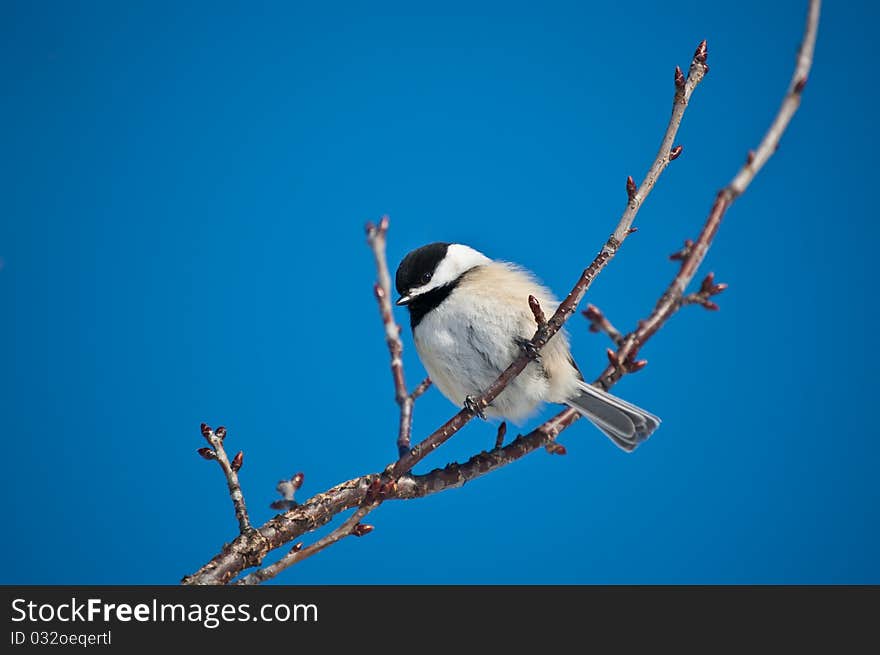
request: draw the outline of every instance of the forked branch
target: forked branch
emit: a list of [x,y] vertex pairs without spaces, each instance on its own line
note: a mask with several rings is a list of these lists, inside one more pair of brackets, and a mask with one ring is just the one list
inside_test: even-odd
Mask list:
[[[182,581],[187,584],[225,584],[247,568],[258,565],[267,553],[323,526],[343,511],[356,507],[355,512],[335,530],[309,547],[298,545],[278,562],[241,578],[242,585],[261,581],[350,535],[364,534],[372,529],[360,521],[380,503],[388,500],[411,499],[455,488],[507,465],[540,448],[553,445],[557,435],[577,420],[578,414],[568,408],[527,434],[503,446],[504,432],[500,427],[493,450],[475,455],[462,464],[454,463],[421,475],[413,475],[410,469],[467,423],[481,409],[485,409],[571,316],[587,289],[632,231],[632,221],[665,167],[681,153],[681,147],[673,145],[680,122],[692,92],[708,70],[706,63],[706,44],[700,43],[686,77],[676,68],[673,111],[658,154],[640,187],[630,177],[627,182],[627,206],[611,236],[551,317],[547,320],[540,306],[532,306],[538,328],[531,342],[534,352],[524,352],[470,407],[461,411],[381,473],[373,473],[346,481],[274,517],[257,530],[249,529],[242,497],[240,506],[244,521],[239,521],[243,533],[195,573]],[[773,152],[799,103],[811,64],[819,17],[819,0],[811,0],[803,41],[791,85],[777,116],[758,148],[729,185],[720,191],[697,239],[681,252],[679,270],[658,301],[653,311],[633,332],[623,335],[604,324],[597,328],[609,335],[618,347],[609,352],[609,364],[595,384],[609,388],[626,373],[643,367],[645,362],[633,359],[640,349],[683,304],[711,302],[708,298],[721,290],[710,275],[695,295],[683,295],[713,241],[726,210],[745,189]],[[390,279],[384,259],[384,241],[388,221],[383,219],[372,238],[383,296],[377,291],[386,331],[402,424],[407,397],[413,401],[428,387],[426,382],[407,394],[402,374],[402,361],[397,368],[399,330],[389,330],[394,318],[386,319],[385,302],[390,316]],[[239,508],[231,476],[226,476],[238,517]],[[382,287],[383,265],[388,287]],[[402,429],[398,435],[398,444],[403,446]],[[596,323],[599,317],[594,312],[590,322]],[[376,248],[376,238],[381,238],[381,248]]]

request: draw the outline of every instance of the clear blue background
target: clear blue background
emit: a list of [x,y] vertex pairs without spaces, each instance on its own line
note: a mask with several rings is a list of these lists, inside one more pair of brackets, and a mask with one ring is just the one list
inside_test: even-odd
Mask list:
[[[4,3],[0,20],[0,73],[3,79],[0,216],[2,503],[2,583],[174,583],[212,556],[237,529],[219,468],[198,458],[200,421],[229,426],[228,447],[246,451],[242,479],[254,521],[270,519],[276,480],[305,471],[301,500],[342,480],[383,468],[394,456],[396,414],[383,335],[371,290],[374,271],[361,226],[388,212],[392,267],[409,250],[431,240],[455,240],[529,267],[563,295],[615,225],[625,202],[624,178],[640,178],[653,158],[670,111],[674,65],[686,66],[698,41],[709,40],[711,73],[694,97],[678,139],[685,147],[637,218],[639,230],[593,287],[589,297],[623,328],[647,314],[676,268],[665,257],[697,232],[713,199],[761,137],[785,90],[803,25],[806,2],[630,3],[511,4],[312,4]],[[880,13],[872,3],[827,3],[805,101],[775,158],[730,213],[703,268],[729,284],[718,312],[683,310],[642,353],[651,363],[616,391],[664,417],[661,431],[629,457],[583,422],[565,434],[566,458],[539,453],[464,488],[418,501],[388,503],[370,517],[377,529],[366,538],[348,540],[278,578],[290,583],[880,583],[875,393],[877,304],[873,260],[880,235],[873,198],[877,169],[875,29]],[[428,469],[491,447],[495,427],[478,421],[422,465]],[[570,325],[577,359],[588,374],[602,370],[607,342],[578,317]],[[455,409],[434,390],[416,405],[415,434],[423,437]],[[407,332],[405,358],[410,385],[424,377]]]

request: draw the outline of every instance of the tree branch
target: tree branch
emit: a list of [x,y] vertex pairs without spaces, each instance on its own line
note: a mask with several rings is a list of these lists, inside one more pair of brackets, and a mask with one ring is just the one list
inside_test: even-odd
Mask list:
[[405,380],[402,357],[403,347],[400,337],[401,328],[393,318],[391,281],[386,254],[386,237],[389,224],[388,216],[384,216],[376,226],[369,221],[366,226],[367,241],[373,253],[377,271],[377,281],[374,286],[374,294],[378,303],[385,331],[385,336],[390,356],[390,364],[395,390],[395,398],[400,410],[397,443],[399,457],[410,449],[413,407],[415,399],[425,391],[430,384],[430,378],[423,381],[413,393],[409,393]]
[[360,506],[349,518],[333,531],[307,548],[303,548],[301,543],[296,544],[287,554],[273,564],[257,570],[241,578],[235,584],[242,585],[252,585],[259,584],[278,575],[282,571],[350,535],[363,536],[373,530],[372,526],[363,525],[359,522],[377,506],[377,502],[372,504]]
[[[225,584],[244,569],[259,564],[266,553],[324,525],[341,512],[354,507],[360,508],[336,530],[310,547],[312,554],[352,533],[362,517],[383,500],[418,498],[457,487],[509,464],[537,449],[551,444],[556,436],[580,417],[574,410],[566,409],[525,435],[504,446],[501,429],[493,450],[475,455],[462,464],[454,463],[421,475],[409,475],[411,468],[473,417],[474,410],[464,409],[388,468],[385,474],[368,474],[342,483],[271,519],[259,529],[243,533],[194,574],[183,579],[184,584]],[[740,175],[719,194],[698,240],[682,257],[681,269],[657,304],[649,319],[624,338],[623,345],[613,354],[612,362],[627,362],[636,351],[635,344],[642,344],[660,328],[669,314],[681,307],[684,287],[691,279],[710,245],[724,212],[735,197],[741,194],[769,156],[797,107],[812,58],[819,12],[819,0],[812,0],[805,35],[792,85],[776,120],[749,165],[754,167],[745,178]],[[697,50],[686,80],[680,70],[676,70],[676,92],[672,115],[657,158],[641,187],[637,188],[630,177],[627,184],[628,204],[614,232],[552,317],[541,326],[543,312],[535,314],[539,327],[531,342],[536,352],[562,327],[595,277],[614,255],[631,231],[632,221],[662,171],[682,151],[671,147],[684,110],[693,90],[708,70],[705,60],[705,42]],[[485,408],[514,376],[526,366],[533,355],[526,351],[474,403],[475,408]],[[619,366],[609,373],[608,368],[594,384],[610,387],[622,376]],[[304,557],[295,554],[309,550],[295,548],[286,558],[300,562]]]
[[[683,304],[684,291],[692,280],[710,247],[727,210],[743,192],[777,149],[781,138],[799,105],[812,62],[819,21],[821,0],[810,0],[803,39],[799,49],[796,65],[785,97],[777,114],[756,151],[750,152],[744,165],[729,184],[716,194],[715,201],[696,241],[686,241],[684,249],[671,257],[681,261],[679,270],[647,319],[640,322],[638,328],[626,336],[615,354],[617,362],[628,362],[633,360],[641,348]],[[607,388],[626,373],[626,366],[615,366],[613,361],[599,377],[600,386]],[[709,288],[714,282],[710,274],[703,286]],[[718,293],[724,288],[716,286]]]
[[198,449],[198,453],[206,460],[216,460],[220,466],[227,480],[228,491],[233,504],[240,531],[243,534],[252,530],[244,498],[237,475],[243,463],[243,452],[239,452],[230,463],[223,444],[226,434],[226,428],[222,426],[218,427],[216,431],[206,424],[202,422],[201,429],[202,436],[207,440],[211,447]]

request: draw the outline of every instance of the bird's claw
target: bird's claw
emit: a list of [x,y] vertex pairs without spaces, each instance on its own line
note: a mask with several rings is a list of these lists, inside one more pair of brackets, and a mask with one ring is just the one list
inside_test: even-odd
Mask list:
[[539,349],[533,344],[531,340],[521,337],[516,337],[515,340],[518,347],[534,361],[540,361]]
[[483,410],[479,405],[473,396],[467,395],[464,402],[464,407],[469,411],[484,420],[487,418]]

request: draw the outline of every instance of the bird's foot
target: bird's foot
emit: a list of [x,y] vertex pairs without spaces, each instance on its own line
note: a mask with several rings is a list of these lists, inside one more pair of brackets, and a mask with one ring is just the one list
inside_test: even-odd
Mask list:
[[467,395],[464,402],[464,407],[469,411],[484,420],[487,418],[483,410],[479,405],[474,397],[470,395]]
[[540,361],[540,356],[539,349],[533,344],[531,340],[521,337],[516,337],[515,339],[516,345],[534,361]]

